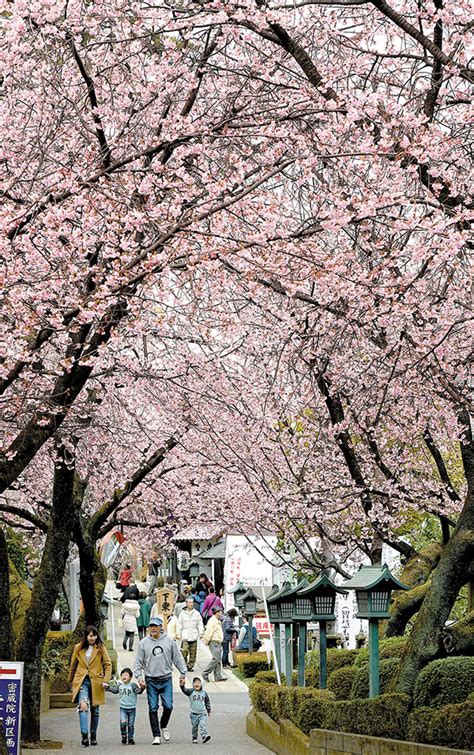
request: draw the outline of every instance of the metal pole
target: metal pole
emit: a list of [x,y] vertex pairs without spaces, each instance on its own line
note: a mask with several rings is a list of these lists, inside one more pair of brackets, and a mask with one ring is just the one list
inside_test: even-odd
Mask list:
[[281,666],[280,629],[280,623],[275,623],[275,634],[273,637],[272,624],[269,617],[267,601],[264,588],[262,590],[262,594],[265,612],[269,628],[269,633],[274,662],[274,667],[276,674],[278,685],[281,685],[281,681],[280,670]]
[[253,615],[249,613],[248,618],[248,624],[249,646],[249,654],[252,654],[253,650]]
[[319,626],[320,630],[319,634],[320,642],[320,660],[319,683],[320,689],[326,689],[327,685],[327,621],[320,621]]
[[380,692],[379,667],[379,643],[378,620],[374,619],[369,619],[369,697],[372,698],[378,696]]
[[116,646],[115,627],[114,615],[113,598],[111,598],[110,607],[111,628],[112,642],[112,646],[115,650]]
[[298,654],[298,686],[303,687],[305,686],[305,660],[307,637],[307,631],[306,622],[299,622],[299,631]]
[[292,627],[290,623],[285,623],[285,666],[286,686],[292,686]]

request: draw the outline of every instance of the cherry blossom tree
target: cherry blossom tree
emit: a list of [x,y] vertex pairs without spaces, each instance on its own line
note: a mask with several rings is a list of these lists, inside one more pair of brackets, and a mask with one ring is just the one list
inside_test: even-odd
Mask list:
[[[2,341],[3,451],[0,460],[0,491],[9,494],[56,439],[69,445],[67,429],[87,420],[106,377],[108,401],[114,378],[130,371],[176,388],[191,421],[185,444],[187,470],[166,475],[178,509],[198,491],[220,490],[224,513],[244,522],[250,505],[286,521],[294,541],[307,523],[334,548],[349,541],[376,560],[383,541],[396,545],[407,558],[414,555],[397,532],[408,510],[433,513],[439,518],[444,546],[413,630],[413,641],[403,665],[400,688],[410,692],[419,668],[438,652],[445,623],[460,588],[471,573],[473,500],[470,359],[471,302],[467,283],[471,200],[468,164],[468,91],[473,78],[465,47],[470,24],[469,3],[407,2],[396,8],[381,0],[264,0],[173,2],[160,6],[112,0],[98,4],[15,1],[4,12],[4,177],[1,242],[5,273]],[[101,454],[100,432],[92,425],[91,459]],[[463,466],[462,480],[453,479],[453,457]],[[238,506],[232,505],[232,486],[238,480]],[[139,507],[134,523],[147,516]]]

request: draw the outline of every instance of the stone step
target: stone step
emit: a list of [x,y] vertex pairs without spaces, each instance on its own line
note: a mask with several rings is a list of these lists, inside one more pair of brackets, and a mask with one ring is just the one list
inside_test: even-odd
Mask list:
[[50,700],[50,708],[72,708],[76,707],[76,703],[71,702],[71,694],[68,692],[64,693],[51,693]]

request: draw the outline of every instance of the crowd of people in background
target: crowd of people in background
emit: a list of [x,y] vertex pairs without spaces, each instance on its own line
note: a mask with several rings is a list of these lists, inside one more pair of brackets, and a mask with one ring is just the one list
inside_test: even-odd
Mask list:
[[[203,689],[203,682],[209,682],[211,673],[216,682],[227,681],[222,669],[232,667],[231,655],[235,652],[249,652],[249,623],[245,615],[239,626],[239,611],[234,607],[225,612],[222,593],[218,594],[206,574],[201,573],[194,588],[184,580],[180,583],[172,614],[168,619],[165,633],[156,598],[156,579],[147,592],[140,591],[134,580],[130,564],[124,564],[115,586],[121,591],[123,639],[123,649],[133,652],[135,636],[138,632],[139,642],[133,673],[130,667],[121,668],[120,680],[111,681],[112,669],[110,658],[96,628],[92,626],[87,627],[82,641],[75,646],[71,662],[69,678],[74,700],[78,705],[82,746],[96,745],[100,706],[105,702],[104,691],[119,695],[120,731],[122,744],[134,745],[137,696],[146,689],[150,724],[155,745],[170,739],[168,726],[173,706],[172,667],[176,666],[180,673],[180,687],[189,699],[192,743],[197,743],[199,733],[204,744],[210,740],[207,724],[211,711],[209,696]],[[201,677],[194,676],[191,688],[186,687],[186,673],[194,671],[200,641],[209,648],[211,656]],[[252,627],[252,645],[255,650],[261,645],[255,627]],[[157,715],[161,700],[161,718]],[[134,673],[138,683],[132,680]]]

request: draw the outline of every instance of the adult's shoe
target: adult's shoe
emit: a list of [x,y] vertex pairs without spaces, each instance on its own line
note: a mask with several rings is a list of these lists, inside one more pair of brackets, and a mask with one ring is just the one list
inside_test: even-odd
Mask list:
[[208,675],[204,674],[202,676],[203,680],[207,683],[209,683],[210,680]]
[[161,732],[163,739],[165,742],[169,742],[171,737],[170,734],[169,730],[167,728],[163,728]]
[[92,735],[92,733],[90,739],[90,744],[93,746],[97,746],[97,740],[96,735]]
[[88,734],[82,734],[81,745],[85,747],[88,747],[89,745],[89,741]]
[[223,677],[219,677],[214,680],[217,682],[227,681],[228,679],[228,677],[225,677],[221,676]]
[[212,736],[208,735],[204,737],[202,741],[204,743],[206,743],[210,741],[211,737]]
[[155,736],[152,743],[154,745],[159,745],[161,744],[161,740],[160,736]]

